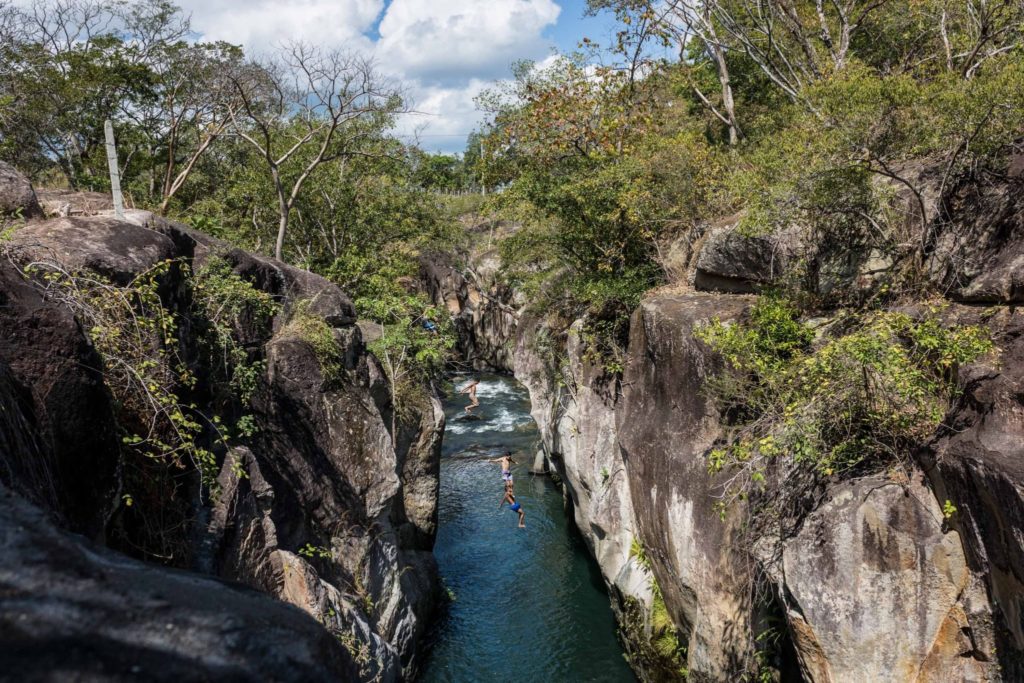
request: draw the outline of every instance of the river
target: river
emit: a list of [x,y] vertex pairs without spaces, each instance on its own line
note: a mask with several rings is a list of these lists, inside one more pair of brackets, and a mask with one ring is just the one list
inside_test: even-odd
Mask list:
[[[548,477],[528,473],[539,439],[526,390],[511,378],[479,374],[480,420],[470,421],[461,418],[467,397],[455,394],[445,405],[447,419],[440,475],[439,528],[435,551],[443,578],[453,598],[435,629],[421,680],[429,683],[635,681],[615,634],[615,624],[605,587],[595,564],[565,513],[561,493]],[[498,507],[503,491],[499,465],[485,460],[510,449],[519,463],[513,469],[516,496],[526,512],[526,529],[517,528],[517,516],[506,506]],[[469,377],[456,378],[460,385]]]

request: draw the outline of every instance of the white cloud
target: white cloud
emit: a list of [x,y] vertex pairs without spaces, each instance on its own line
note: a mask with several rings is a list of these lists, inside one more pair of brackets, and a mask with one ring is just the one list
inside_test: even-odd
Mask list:
[[203,40],[223,40],[242,45],[250,52],[262,51],[288,40],[302,40],[325,46],[344,46],[367,51],[373,45],[364,34],[370,29],[384,8],[383,0],[178,0],[183,9],[191,14],[193,28],[200,33]]
[[494,82],[471,78],[467,84],[459,86],[428,86],[416,84],[409,90],[415,112],[400,117],[394,133],[409,142],[416,136],[421,147],[429,151],[460,152],[464,150],[468,133],[476,129],[481,116],[475,105],[474,98],[484,89],[492,86]]
[[421,145],[427,150],[452,152],[464,149],[466,134],[476,128],[481,117],[473,98],[497,79],[508,76],[511,63],[519,59],[542,59],[550,53],[550,44],[541,34],[557,21],[562,8],[553,0],[390,0],[214,0],[178,0],[181,7],[192,14],[192,24],[203,40],[224,40],[243,45],[250,54],[265,51],[287,40],[302,40],[328,47],[343,47],[373,54],[381,70],[404,84],[417,113],[401,117],[395,132],[407,140],[419,132]]
[[467,77],[494,78],[504,75],[512,61],[518,59],[539,57],[546,53],[548,46],[541,34],[545,29],[557,21],[561,8],[552,0],[392,0],[379,26],[380,39],[377,44],[377,53],[382,64],[407,75],[429,81],[449,81]]

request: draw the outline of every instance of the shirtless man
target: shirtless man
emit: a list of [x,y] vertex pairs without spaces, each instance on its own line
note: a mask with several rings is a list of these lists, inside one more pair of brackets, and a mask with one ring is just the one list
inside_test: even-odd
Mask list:
[[525,512],[520,504],[516,500],[512,490],[512,484],[510,480],[506,485],[503,498],[499,504],[499,510],[505,502],[508,502],[512,511],[517,513],[519,517],[519,528],[525,528],[524,517],[525,519]]
[[488,462],[498,462],[501,464],[502,474],[502,479],[507,490],[511,490],[513,483],[513,479],[511,471],[511,466],[514,464],[518,464],[512,457],[512,453],[509,451],[497,458],[488,459]]
[[471,402],[464,410],[466,414],[471,414],[472,409],[479,406],[479,402],[476,395],[478,382],[480,380],[474,379],[459,391],[459,393],[468,394]]

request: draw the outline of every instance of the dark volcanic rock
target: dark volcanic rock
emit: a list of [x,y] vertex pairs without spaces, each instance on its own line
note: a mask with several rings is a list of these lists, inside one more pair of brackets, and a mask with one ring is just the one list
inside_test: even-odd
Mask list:
[[995,610],[995,631],[986,638],[979,633],[979,646],[989,654],[995,649],[1008,680],[1021,680],[1024,676],[1024,321],[1018,312],[1012,316],[1002,341],[1003,351],[996,364],[975,364],[961,370],[962,396],[948,418],[949,427],[932,443],[924,459],[933,465],[929,472],[940,500],[950,500],[957,509],[951,520],[962,535],[970,568],[987,585]]
[[200,681],[227,680],[322,681],[356,680],[358,673],[351,656],[337,639],[310,617],[294,607],[247,589],[195,574],[149,566],[87,543],[84,539],[56,529],[39,510],[0,487],[0,681]]
[[59,218],[27,225],[14,232],[9,244],[15,258],[24,265],[30,262],[58,264],[71,271],[91,270],[99,273],[122,285],[158,263],[177,256],[172,240],[156,232],[127,222],[105,217],[84,217],[80,218]]
[[15,216],[27,219],[41,217],[43,212],[32,186],[29,180],[8,163],[0,161],[0,216]]
[[[383,372],[361,340],[351,300],[328,280],[266,257],[251,254],[150,212],[129,210],[123,222],[100,214],[29,223],[17,229],[0,264],[0,481],[53,514],[60,525],[101,538],[107,526],[126,550],[141,547],[133,535],[149,534],[122,521],[135,514],[181,551],[173,561],[250,586],[303,609],[314,621],[285,605],[209,578],[143,567],[106,551],[82,550],[98,568],[73,556],[62,566],[64,548],[40,539],[41,560],[8,551],[12,564],[0,562],[0,631],[5,627],[7,596],[40,605],[18,616],[18,650],[7,648],[0,632],[0,678],[17,667],[19,680],[132,678],[131,662],[140,661],[137,678],[164,680],[396,680],[414,675],[421,658],[418,645],[440,594],[433,554],[443,411],[431,397],[396,418]],[[220,468],[220,495],[208,496],[188,467],[180,475],[189,485],[154,490],[145,501],[134,491],[135,506],[120,502],[119,474],[133,464],[122,457],[101,360],[71,312],[45,297],[40,283],[25,278],[15,265],[41,261],[75,271],[97,271],[121,285],[162,260],[173,259],[198,269],[213,256],[223,257],[241,277],[282,304],[274,320],[235,320],[234,339],[266,370],[252,400],[244,405],[207,364],[199,333],[209,321],[189,304],[188,268],[175,265],[160,286],[164,304],[178,316],[179,351],[201,381],[176,390],[204,414],[247,415],[254,422],[252,435],[226,455],[217,444],[210,446]],[[337,356],[325,371],[322,345],[307,337],[301,319],[337,340]],[[161,581],[182,597],[147,597]],[[78,583],[71,585],[59,574],[66,569]],[[174,633],[165,634],[165,613]],[[99,585],[107,575],[116,586]],[[59,606],[68,623],[55,617]]]
[[101,535],[117,486],[118,446],[112,406],[102,378],[102,361],[70,312],[47,300],[7,262],[0,259],[0,401],[5,407],[0,419],[0,444],[9,443],[12,447],[0,449],[0,481],[59,516],[63,523],[75,530],[93,536]]
[[126,220],[168,236],[182,254],[192,259],[194,268],[201,268],[204,262],[213,256],[219,256],[231,263],[236,273],[253,284],[256,288],[274,295],[287,302],[304,301],[310,313],[323,317],[332,326],[341,327],[353,324],[357,317],[351,299],[334,284],[322,276],[289,265],[273,258],[250,253],[177,222],[168,220],[147,211],[131,211],[126,213]]
[[929,244],[929,264],[934,284],[954,299],[971,302],[1010,303],[1024,302],[1024,177],[991,178],[987,177],[971,177],[949,191],[943,201],[949,216],[930,228],[933,237]]

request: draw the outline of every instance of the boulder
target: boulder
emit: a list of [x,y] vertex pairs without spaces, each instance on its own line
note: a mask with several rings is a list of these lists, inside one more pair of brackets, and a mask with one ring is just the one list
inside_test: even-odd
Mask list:
[[128,222],[106,217],[82,217],[78,218],[58,218],[26,225],[15,232],[8,243],[15,260],[23,264],[33,263],[57,265],[71,271],[91,270],[99,273],[119,285],[125,285],[135,277],[161,262],[177,255],[173,242],[162,234]]
[[316,681],[356,680],[359,670],[350,654],[333,634],[296,608],[249,589],[199,575],[147,565],[93,545],[79,537],[56,529],[41,511],[0,486],[0,679],[26,681],[150,681],[235,680]]
[[40,203],[46,215],[50,217],[88,216],[106,211],[113,212],[113,197],[108,193],[55,189],[40,189],[37,193]]
[[700,290],[746,293],[753,292],[759,287],[775,282],[789,269],[796,257],[800,242],[798,232],[793,229],[767,235],[745,235],[737,229],[738,217],[723,220],[706,238],[697,256],[694,286]]
[[41,217],[43,212],[30,181],[7,162],[0,161],[0,216],[17,217],[27,219]]
[[958,532],[945,529],[942,511],[918,471],[909,482],[899,483],[886,476],[868,477],[830,488],[825,501],[807,517],[797,534],[782,545],[782,593],[787,596],[787,619],[804,675],[811,682],[876,681],[983,681],[996,672],[975,649],[968,613],[973,585]]

